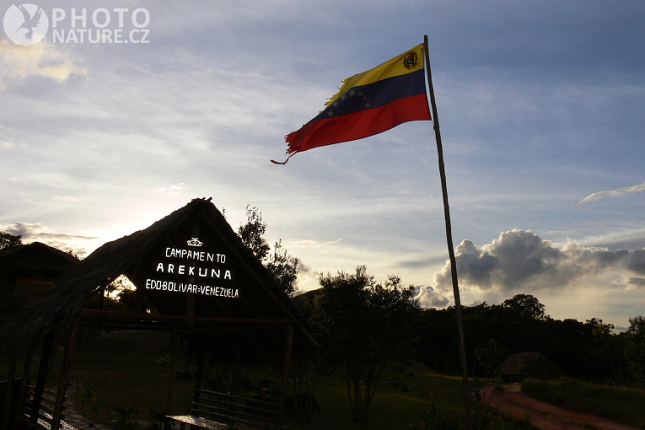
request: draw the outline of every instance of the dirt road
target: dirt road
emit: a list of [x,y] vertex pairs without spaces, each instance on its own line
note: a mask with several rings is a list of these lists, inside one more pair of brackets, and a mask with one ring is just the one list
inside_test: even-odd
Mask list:
[[540,402],[525,395],[520,392],[520,384],[504,385],[505,392],[493,391],[492,387],[483,388],[482,392],[485,402],[490,401],[491,405],[503,411],[511,413],[516,419],[524,419],[530,413],[531,421],[534,426],[544,430],[571,430],[592,429],[596,428],[602,430],[634,430],[634,429],[600,418],[567,410]]

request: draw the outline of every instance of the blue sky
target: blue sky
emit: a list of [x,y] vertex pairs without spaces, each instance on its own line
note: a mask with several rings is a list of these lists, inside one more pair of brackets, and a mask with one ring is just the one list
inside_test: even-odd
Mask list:
[[[447,252],[435,142],[430,122],[412,122],[368,139],[311,150],[294,156],[285,167],[268,162],[285,156],[284,136],[315,117],[345,78],[371,68],[419,44],[427,33],[444,151],[463,304],[498,303],[519,292],[535,294],[553,318],[599,319],[625,327],[629,317],[645,314],[645,121],[645,4],[641,1],[352,1],[68,1],[36,2],[51,19],[53,8],[63,9],[67,16],[56,28],[71,31],[71,8],[86,9],[89,30],[93,11],[107,8],[113,18],[107,29],[118,29],[116,8],[126,9],[124,30],[131,30],[130,14],[139,7],[149,12],[147,43],[67,43],[53,40],[52,27],[43,41],[30,47],[17,46],[0,32],[0,229],[85,254],[104,243],[145,227],[197,197],[211,197],[235,229],[245,218],[245,205],[258,206],[268,226],[267,237],[271,243],[281,238],[291,255],[302,259],[300,289],[315,289],[319,273],[350,271],[363,264],[380,279],[398,273],[405,284],[419,286],[419,298],[425,306],[445,306],[453,301],[446,266]],[[0,5],[3,15],[10,3]]]

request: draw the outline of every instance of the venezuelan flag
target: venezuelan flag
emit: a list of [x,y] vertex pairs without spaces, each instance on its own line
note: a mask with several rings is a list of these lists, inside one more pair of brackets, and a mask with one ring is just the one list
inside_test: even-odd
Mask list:
[[345,80],[338,93],[327,102],[324,110],[300,129],[286,136],[289,156],[312,148],[364,138],[386,131],[404,122],[431,119],[427,98],[424,69],[424,44],[420,44],[411,50],[392,59],[370,70],[353,76]]

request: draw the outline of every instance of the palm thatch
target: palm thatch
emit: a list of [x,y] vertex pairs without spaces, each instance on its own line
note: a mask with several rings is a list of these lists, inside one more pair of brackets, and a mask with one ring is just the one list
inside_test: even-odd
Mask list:
[[558,376],[560,372],[556,365],[548,360],[540,352],[521,352],[511,356],[502,363],[497,369],[496,373],[506,380],[521,380],[526,378],[551,379]]
[[[80,319],[81,324],[104,328],[177,329],[201,343],[205,342],[204,335],[208,333],[208,345],[215,347],[244,338],[257,348],[276,338],[284,339],[282,335],[271,334],[275,327],[291,325],[310,343],[315,343],[306,329],[304,319],[289,297],[276,286],[270,273],[244,244],[209,199],[195,199],[185,206],[142,230],[103,245],[66,273],[38,299],[28,305],[0,330],[0,349],[14,356],[24,353],[39,335],[65,323]],[[176,282],[207,282],[195,275],[191,277],[159,273],[159,263],[170,261],[188,266],[193,263],[196,273],[199,262],[168,260],[167,250],[185,248],[190,240],[196,238],[226,258],[226,262],[220,266],[231,274],[230,279],[208,279],[212,292],[216,287],[238,292],[238,297],[232,298],[214,294],[210,295],[151,289],[149,280],[163,276]],[[83,308],[91,298],[102,294],[102,289],[124,273],[136,286],[142,310],[136,314],[116,314]],[[240,338],[240,331],[246,334]]]

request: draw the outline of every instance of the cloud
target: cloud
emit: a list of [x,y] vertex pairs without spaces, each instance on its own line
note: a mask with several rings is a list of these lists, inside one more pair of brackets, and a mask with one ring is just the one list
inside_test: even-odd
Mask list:
[[645,182],[640,184],[622,188],[614,190],[609,190],[597,192],[590,195],[585,198],[578,203],[581,203],[595,201],[607,196],[616,197],[621,197],[627,194],[645,191]]
[[626,285],[626,289],[630,290],[635,289],[645,289],[645,277],[632,277],[627,280]]
[[37,241],[65,251],[72,251],[79,256],[83,256],[87,254],[85,246],[98,239],[97,237],[59,233],[41,224],[33,224],[21,222],[5,225],[0,224],[0,231],[8,232],[13,235],[18,235],[22,236],[22,242],[26,244]]
[[17,46],[5,38],[0,38],[0,91],[27,79],[35,76],[48,78],[58,83],[65,83],[72,75],[87,76],[87,69],[76,66],[69,60],[69,54],[61,51],[45,39],[39,43],[31,46]]
[[430,286],[415,286],[415,299],[419,301],[420,306],[423,308],[444,308],[450,304],[450,300],[432,287]]
[[319,288],[319,280],[321,275],[319,272],[315,271],[309,266],[305,264],[299,258],[297,266],[297,276],[296,288],[301,291],[307,291]]
[[182,181],[181,183],[175,185],[171,185],[167,187],[156,187],[152,190],[157,193],[170,195],[177,196],[182,194],[185,190],[185,185]]
[[[513,230],[501,234],[498,239],[479,248],[466,238],[456,249],[457,270],[460,282],[464,287],[484,292],[498,291],[509,292],[530,289],[553,289],[570,285],[583,276],[596,275],[602,271],[610,268],[626,270],[637,275],[645,275],[645,250],[611,250],[601,247],[586,247],[570,240],[560,248],[554,247],[550,241],[544,240],[531,231]],[[442,269],[434,274],[435,287],[443,290],[451,287],[450,266],[448,262]],[[640,284],[636,277],[629,284],[634,288]]]
[[285,244],[286,247],[291,248],[308,248],[317,249],[331,245],[336,244],[342,241],[340,238],[332,241],[323,242],[319,242],[314,240],[307,240],[293,241]]

